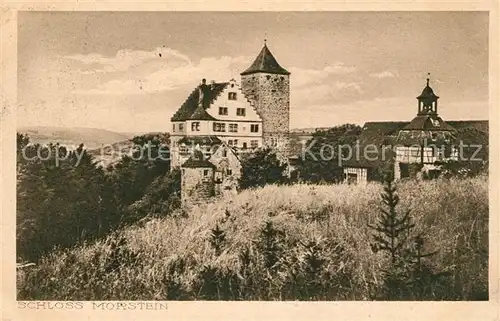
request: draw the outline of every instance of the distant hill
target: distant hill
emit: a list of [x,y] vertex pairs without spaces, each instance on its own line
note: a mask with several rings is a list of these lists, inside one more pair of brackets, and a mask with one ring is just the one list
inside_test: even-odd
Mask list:
[[120,133],[98,128],[72,127],[70,128],[60,127],[32,126],[30,127],[22,127],[17,130],[20,133],[28,134],[32,143],[48,144],[49,143],[58,143],[65,146],[71,147],[75,147],[82,143],[83,143],[86,149],[95,149],[102,146],[131,139],[136,134],[132,133]]
[[290,133],[293,134],[311,134],[317,131],[326,130],[327,130],[334,127],[333,126],[329,127],[320,127],[302,128],[295,128],[290,130]]
[[110,165],[117,163],[121,159],[123,155],[132,155],[132,150],[134,145],[130,138],[126,140],[121,141],[102,147],[104,148],[97,148],[89,150],[89,154],[93,155],[96,163],[104,168],[106,168]]

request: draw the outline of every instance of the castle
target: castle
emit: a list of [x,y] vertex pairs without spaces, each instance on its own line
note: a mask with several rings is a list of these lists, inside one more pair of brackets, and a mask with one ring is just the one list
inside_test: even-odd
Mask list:
[[[484,120],[468,121],[470,120],[444,121],[438,114],[438,97],[428,83],[431,79],[427,78],[426,85],[417,99],[417,115],[409,122],[367,122],[364,126],[361,134],[358,139],[359,143],[358,147],[360,151],[371,149],[375,152],[370,155],[365,152],[359,153],[359,157],[347,160],[343,165],[344,181],[348,183],[354,182],[358,183],[379,179],[378,170],[384,167],[394,173],[394,180],[421,175],[425,175],[431,178],[439,175],[441,168],[437,163],[445,161],[458,159],[459,149],[453,144],[461,137],[457,137],[458,130],[466,128],[476,130],[488,137],[488,121]],[[453,146],[448,150],[441,148],[444,146]]]
[[[191,93],[171,119],[171,168],[181,168],[181,196],[183,204],[194,204],[203,202],[215,195],[235,195],[241,172],[241,159],[258,148],[265,146],[273,148],[281,160],[292,166],[303,143],[313,137],[308,133],[290,134],[290,73],[279,64],[265,43],[262,49],[250,67],[241,72],[241,83],[233,79],[222,83],[202,81]],[[473,128],[488,136],[488,121],[445,121],[438,116],[438,97],[430,86],[429,77],[422,92],[417,98],[417,114],[411,122],[366,122],[358,139],[360,151],[370,145],[379,149],[377,157],[363,153],[342,163],[345,183],[378,180],[379,169],[388,164],[396,179],[409,177],[413,167],[430,176],[439,174],[440,169],[435,162],[456,158],[456,149],[446,154],[426,144],[448,144],[453,140],[458,129]],[[387,154],[389,161],[385,163],[381,155]]]
[[281,67],[265,43],[262,49],[250,67],[241,72],[241,83],[233,79],[220,83],[215,82],[207,83],[205,78],[191,93],[171,119],[172,126],[171,135],[171,168],[181,167],[181,197],[184,203],[197,204],[212,196],[235,193],[240,173],[240,159],[258,148],[265,146],[273,148],[282,160],[287,160],[289,147],[290,95],[290,72]]

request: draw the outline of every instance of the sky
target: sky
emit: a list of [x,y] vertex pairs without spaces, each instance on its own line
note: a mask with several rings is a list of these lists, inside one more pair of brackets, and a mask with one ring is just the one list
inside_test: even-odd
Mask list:
[[219,81],[240,80],[240,73],[251,64],[262,48],[265,38],[269,48],[282,67],[291,72],[291,103],[290,128],[325,127],[348,123],[362,124],[367,121],[411,120],[417,113],[417,96],[422,92],[429,72],[431,86],[439,97],[438,112],[444,120],[475,119],[488,119],[488,12],[20,12],[18,19],[18,126],[94,127],[121,132],[169,131],[171,117],[202,79]]

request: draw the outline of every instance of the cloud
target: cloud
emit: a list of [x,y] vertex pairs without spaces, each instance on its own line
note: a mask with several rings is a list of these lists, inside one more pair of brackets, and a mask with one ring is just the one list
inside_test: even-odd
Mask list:
[[[115,56],[105,56],[101,54],[93,53],[85,55],[80,54],[63,56],[63,58],[76,64],[75,69],[84,77],[88,77],[88,86],[83,86],[71,92],[75,94],[104,95],[137,94],[145,94],[163,91],[171,91],[204,78],[208,80],[225,81],[233,77],[238,78],[240,72],[246,68],[252,60],[252,57],[231,57],[227,56],[203,58],[196,62],[191,60],[188,56],[174,49],[166,47],[159,47],[151,51],[122,49],[118,51]],[[353,73],[357,68],[348,66],[341,62],[337,62],[320,69],[289,68],[293,75],[291,85],[294,91],[300,88],[332,82],[327,79],[333,75],[345,75]],[[332,85],[339,86],[343,89],[356,88],[353,84],[342,83]]]
[[397,74],[389,71],[384,71],[377,73],[372,73],[368,75],[371,77],[380,79],[385,78],[392,78],[397,77]]
[[397,97],[389,97],[388,98],[360,99],[353,101],[336,101],[312,103],[308,105],[293,105],[291,108],[291,128],[318,127],[325,127],[334,126],[346,123],[355,123],[361,125],[368,121],[393,121],[410,120],[415,113],[415,108],[408,104],[408,99]]
[[64,59],[72,60],[84,64],[87,69],[83,68],[79,71],[85,74],[92,73],[125,71],[131,68],[143,64],[148,61],[156,60],[160,61],[162,57],[170,63],[181,62],[190,64],[191,60],[185,55],[176,50],[165,47],[159,47],[152,51],[132,50],[127,49],[119,50],[114,57],[107,57],[103,55],[94,53],[83,55],[80,54],[63,56]]
[[340,74],[351,73],[356,71],[356,68],[353,66],[347,66],[342,63],[338,62],[330,66],[325,67],[325,71],[331,74]]
[[340,62],[338,62],[330,66],[327,66],[322,69],[308,69],[293,67],[288,69],[292,74],[292,85],[296,88],[312,84],[317,84],[322,82],[331,75],[335,75],[353,73],[357,69],[352,66],[347,66]]
[[207,78],[207,80],[224,81],[236,76],[250,61],[250,57],[230,57],[226,56],[202,58],[199,62],[194,62],[187,56],[173,49],[162,47],[149,52],[143,51],[120,50],[114,58],[107,57],[97,54],[68,56],[64,58],[74,60],[85,65],[81,73],[101,79],[102,73],[106,73],[108,79],[91,88],[77,90],[72,93],[80,94],[144,94],[177,89],[198,79]]
[[292,104],[298,106],[319,105],[323,105],[348,101],[357,101],[362,99],[364,92],[360,83],[356,82],[335,81],[332,81],[321,84],[308,86],[292,91]]

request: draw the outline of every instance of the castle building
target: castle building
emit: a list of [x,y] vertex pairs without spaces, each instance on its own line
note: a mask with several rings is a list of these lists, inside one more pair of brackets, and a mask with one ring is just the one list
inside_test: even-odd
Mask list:
[[[204,184],[199,184],[200,173],[211,172],[205,167],[193,167],[193,155],[194,150],[201,152],[203,165],[210,163],[214,166],[213,172],[203,182],[212,181],[214,195],[224,194],[224,191],[234,191],[240,174],[240,158],[265,145],[274,149],[284,162],[288,156],[288,143],[290,112],[290,72],[281,67],[265,43],[261,51],[249,68],[241,73],[241,84],[234,79],[224,82],[213,82],[207,83],[206,78],[194,89],[171,119],[171,168],[181,167],[182,176],[182,188],[194,195],[195,186],[204,189]],[[183,192],[182,197],[189,197],[189,195]],[[209,193],[199,193],[208,197]],[[194,162],[198,166],[199,162]]]
[[[488,121],[444,121],[438,114],[438,97],[430,86],[428,77],[427,82],[422,92],[417,98],[417,115],[409,122],[366,122],[358,139],[358,154],[343,163],[344,181],[348,183],[358,183],[373,180],[379,180],[382,174],[380,171],[392,171],[395,179],[427,175],[430,178],[439,175],[440,169],[439,162],[457,159],[458,153],[455,143],[459,137],[457,137],[457,130],[467,128],[473,128],[488,137]],[[372,153],[366,153],[369,149]]]
[[445,122],[442,118],[438,116],[438,97],[429,85],[429,78],[427,78],[427,83],[421,94],[417,97],[418,103],[418,111],[416,117],[399,131],[396,141],[396,157],[394,167],[394,178],[397,179],[410,176],[410,168],[412,164],[417,164],[415,167],[419,170],[427,173],[432,176],[436,176],[440,168],[434,162],[443,161],[449,159],[456,159],[458,150],[451,150],[446,154],[446,150],[440,147],[453,145],[457,130]]
[[215,195],[214,175],[215,167],[212,163],[206,160],[201,151],[197,150],[184,162],[181,172],[181,200],[184,206],[189,202],[191,204],[198,204]]

